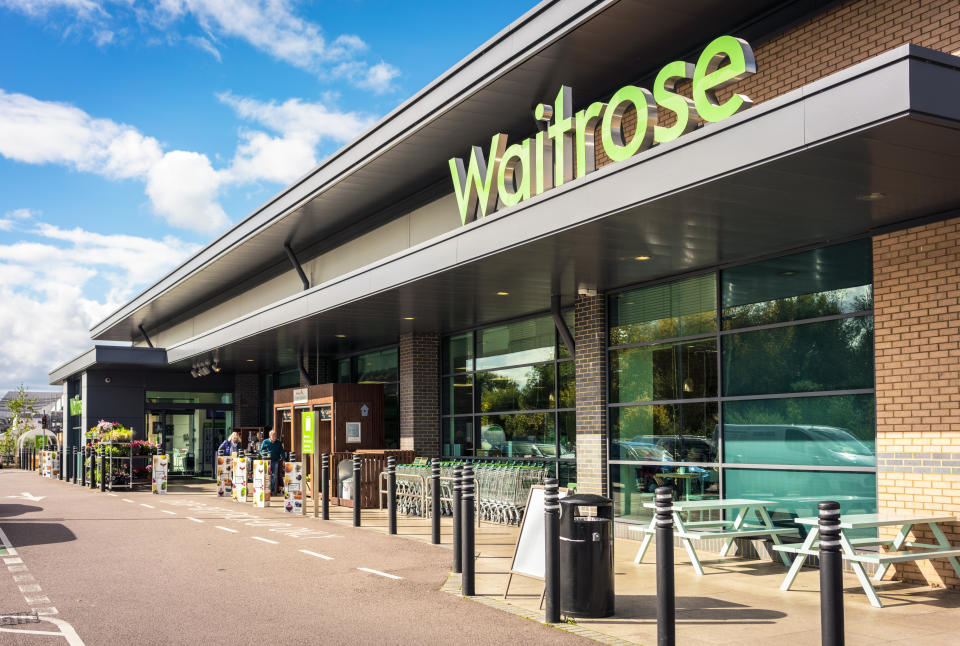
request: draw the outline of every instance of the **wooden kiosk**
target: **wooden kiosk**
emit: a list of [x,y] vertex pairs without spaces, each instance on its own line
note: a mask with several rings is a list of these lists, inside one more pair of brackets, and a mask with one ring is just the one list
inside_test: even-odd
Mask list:
[[[319,455],[329,453],[331,458],[329,491],[332,504],[352,507],[354,501],[340,498],[337,477],[339,462],[352,459],[352,452],[384,453],[384,393],[382,384],[323,384],[305,387],[274,390],[273,425],[284,444],[304,462],[304,468],[311,483],[310,494],[316,499],[313,472],[319,470]],[[316,459],[306,459],[301,455],[302,412],[317,411],[317,428],[315,434]],[[360,496],[364,507],[376,506],[370,496],[364,491]]]

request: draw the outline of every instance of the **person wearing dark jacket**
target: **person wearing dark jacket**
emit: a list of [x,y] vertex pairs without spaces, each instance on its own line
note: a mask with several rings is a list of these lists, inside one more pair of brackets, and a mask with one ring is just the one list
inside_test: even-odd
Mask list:
[[222,451],[222,455],[229,456],[235,452],[239,452],[240,448],[240,439],[237,432],[232,432],[226,440],[219,446],[218,451]]
[[282,468],[284,453],[284,448],[281,441],[277,439],[277,434],[275,430],[270,430],[268,439],[263,441],[260,447],[260,452],[264,459],[270,459],[271,479],[271,495],[279,495],[279,483],[282,482]]

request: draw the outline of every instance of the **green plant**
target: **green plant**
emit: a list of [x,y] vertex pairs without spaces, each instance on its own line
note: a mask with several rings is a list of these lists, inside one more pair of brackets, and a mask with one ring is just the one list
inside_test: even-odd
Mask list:
[[13,416],[13,423],[4,435],[0,439],[0,453],[11,454],[15,452],[19,438],[23,432],[27,430],[27,420],[37,413],[36,405],[38,401],[28,395],[22,383],[18,389],[15,397],[9,401],[8,408]]

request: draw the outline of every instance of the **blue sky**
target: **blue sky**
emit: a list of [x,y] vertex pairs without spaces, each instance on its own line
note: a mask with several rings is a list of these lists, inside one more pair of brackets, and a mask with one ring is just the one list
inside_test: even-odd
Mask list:
[[0,161],[0,392],[21,384],[43,388],[49,368],[90,347],[88,328],[398,105],[527,10],[529,4],[489,0],[478,6],[446,2],[223,0],[0,0]]

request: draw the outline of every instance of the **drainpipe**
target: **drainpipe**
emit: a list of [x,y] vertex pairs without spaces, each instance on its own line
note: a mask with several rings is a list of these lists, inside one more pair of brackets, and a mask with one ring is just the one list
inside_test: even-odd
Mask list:
[[560,304],[560,295],[553,295],[551,298],[551,314],[560,337],[572,358],[575,358],[575,343],[564,318],[561,313]]
[[145,340],[147,344],[150,348],[154,348],[154,346],[151,341],[144,329],[142,324],[141,323],[138,327],[138,328]]
[[301,265],[295,255],[292,249],[288,243],[284,243],[283,247],[289,260],[298,274],[304,290],[309,290],[310,285]]

